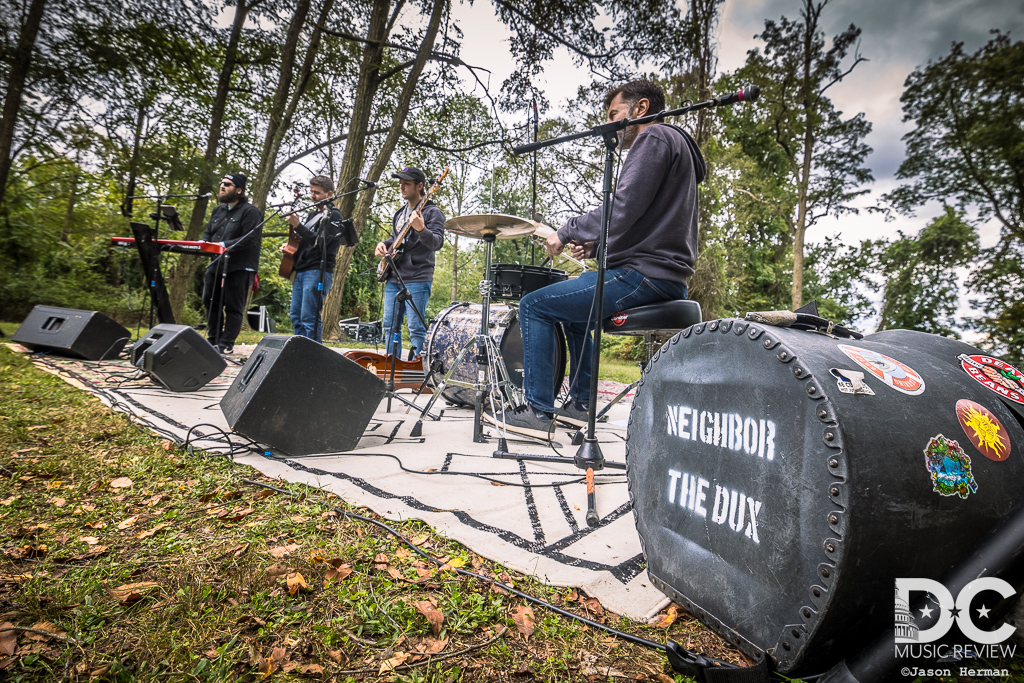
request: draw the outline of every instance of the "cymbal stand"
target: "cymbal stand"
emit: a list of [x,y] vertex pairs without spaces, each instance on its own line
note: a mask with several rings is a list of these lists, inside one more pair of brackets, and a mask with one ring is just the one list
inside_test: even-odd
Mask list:
[[[427,415],[430,408],[449,384],[475,389],[474,414],[474,443],[486,443],[482,429],[484,400],[489,401],[493,415],[503,414],[503,396],[507,396],[514,404],[523,400],[518,389],[509,377],[498,346],[489,334],[489,320],[491,293],[491,265],[493,246],[499,232],[496,228],[484,229],[483,238],[486,244],[485,259],[485,276],[478,286],[483,297],[483,308],[480,331],[475,337],[467,341],[423,410],[420,419],[412,429],[411,436],[422,435],[422,416]],[[473,347],[477,348],[475,358],[477,366],[476,382],[469,382],[452,379],[453,373],[469,355]],[[497,407],[495,403],[495,392],[497,392]]]

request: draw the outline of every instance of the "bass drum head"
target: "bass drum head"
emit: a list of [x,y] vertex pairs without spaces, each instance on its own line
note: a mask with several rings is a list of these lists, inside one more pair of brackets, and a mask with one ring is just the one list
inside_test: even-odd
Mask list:
[[[457,302],[442,310],[431,323],[426,337],[423,357],[424,371],[429,371],[429,363],[436,358],[441,364],[440,375],[435,374],[435,387],[452,367],[464,347],[479,333],[483,310],[483,305],[466,302]],[[508,306],[491,304],[488,333],[499,349],[510,380],[517,388],[522,389],[524,360],[522,338],[515,309]],[[473,406],[475,401],[475,389],[448,384],[442,394],[443,398],[456,405]],[[565,343],[562,331],[558,328],[555,352],[555,377],[552,378],[556,393],[561,389],[565,373]],[[475,350],[470,349],[449,379],[469,383],[476,380]]]

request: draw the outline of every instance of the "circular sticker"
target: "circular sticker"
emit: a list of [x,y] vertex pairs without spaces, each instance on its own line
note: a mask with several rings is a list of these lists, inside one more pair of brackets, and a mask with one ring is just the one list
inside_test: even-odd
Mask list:
[[1024,375],[1016,368],[998,359],[983,355],[973,355],[961,354],[958,358],[964,371],[979,383],[1008,400],[1024,405]]
[[1011,444],[1007,431],[995,415],[983,406],[971,400],[961,399],[956,402],[956,411],[957,417],[966,435],[973,445],[987,458],[994,461],[1003,461],[1009,457],[1011,450]]
[[875,377],[894,389],[908,395],[919,395],[925,391],[925,382],[919,374],[907,365],[894,359],[876,352],[859,347],[846,345],[837,345],[842,352]]

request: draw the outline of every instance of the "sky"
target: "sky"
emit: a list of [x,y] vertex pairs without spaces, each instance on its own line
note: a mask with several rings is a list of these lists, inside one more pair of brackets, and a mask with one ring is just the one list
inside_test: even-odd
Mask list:
[[[874,205],[880,196],[899,185],[894,175],[905,153],[901,138],[911,127],[903,123],[899,100],[905,79],[915,68],[949,53],[953,41],[964,41],[967,52],[974,52],[990,39],[989,31],[996,27],[1018,39],[1024,36],[1024,13],[1019,0],[832,0],[821,15],[826,36],[837,35],[852,23],[863,30],[858,52],[866,59],[844,81],[829,90],[835,106],[849,116],[863,111],[874,128],[866,142],[875,150],[866,161],[875,178],[870,194],[861,200],[862,205]],[[765,18],[799,18],[801,0],[724,0],[718,32],[719,74],[733,71],[743,65],[748,51],[762,44],[754,36],[763,28]],[[478,0],[471,6],[464,2],[453,10],[465,35],[461,55],[467,63],[491,70],[489,88],[495,93],[515,65],[505,29],[495,17],[491,3]],[[847,244],[893,235],[897,229],[913,235],[943,211],[939,205],[923,207],[914,218],[900,217],[887,224],[880,216],[864,214],[823,221],[808,234],[812,242],[837,233]],[[578,86],[591,80],[586,70],[575,66],[563,48],[546,70],[538,85],[545,91],[556,113],[574,95]],[[995,224],[980,227],[982,246],[992,246],[999,234]]]

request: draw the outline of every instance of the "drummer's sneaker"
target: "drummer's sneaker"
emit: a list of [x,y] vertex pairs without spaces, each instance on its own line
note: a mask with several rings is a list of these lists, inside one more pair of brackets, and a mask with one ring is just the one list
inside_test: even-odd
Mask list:
[[565,401],[562,407],[556,410],[554,416],[556,421],[568,425],[579,428],[587,427],[589,420],[589,411],[584,405],[573,399]]
[[[507,431],[516,433],[551,442],[555,433],[555,425],[554,418],[550,415],[534,408],[527,403],[514,408],[506,409],[503,414],[504,418],[504,426]],[[497,419],[488,409],[484,409],[483,419],[500,428],[502,413],[499,412]]]

